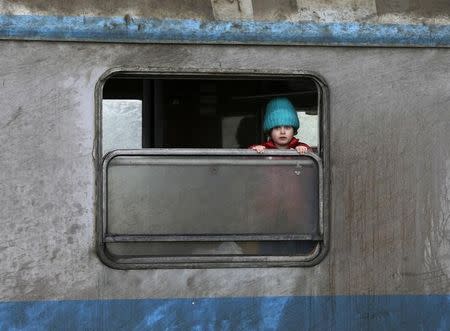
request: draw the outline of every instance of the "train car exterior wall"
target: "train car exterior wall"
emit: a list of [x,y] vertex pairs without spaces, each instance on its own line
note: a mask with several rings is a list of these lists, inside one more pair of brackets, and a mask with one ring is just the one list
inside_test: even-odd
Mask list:
[[[240,11],[207,1],[198,8],[183,0],[184,12],[164,7],[151,18],[144,6],[135,18],[131,7],[108,11],[95,2],[86,2],[87,19],[77,5],[61,8],[51,1],[33,6],[31,1],[4,1],[1,8],[0,77],[0,114],[2,150],[0,160],[2,224],[0,306],[1,329],[246,329],[302,329],[317,330],[370,329],[447,330],[450,326],[450,148],[450,81],[449,24],[445,16],[437,16],[432,10],[439,7],[444,14],[449,8],[436,6],[410,16],[380,14],[377,21],[356,22],[354,17],[374,4],[368,1],[346,18],[337,8],[332,22],[290,20],[300,7],[276,11],[269,3],[255,16],[257,5],[243,2]],[[106,71],[116,68],[142,72],[289,73],[308,73],[320,76],[329,88],[329,112],[331,196],[330,215],[330,250],[322,263],[310,268],[270,268],[115,270],[103,265],[97,256],[95,226],[97,161],[95,157],[96,84]],[[213,21],[217,19],[273,19],[277,14],[283,17],[276,22],[256,21]],[[416,24],[420,14],[426,24]],[[97,26],[100,21],[118,24]],[[185,27],[194,29],[188,34],[182,32]],[[257,38],[265,30],[264,39]]]

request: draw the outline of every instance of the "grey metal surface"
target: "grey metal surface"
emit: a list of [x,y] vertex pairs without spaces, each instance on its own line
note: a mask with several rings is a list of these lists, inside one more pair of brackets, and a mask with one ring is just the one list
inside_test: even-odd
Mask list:
[[56,0],[5,0],[0,3],[0,13],[8,15],[67,15],[98,16],[122,16],[126,20],[130,21],[135,17],[172,18],[191,18],[205,20],[231,20],[242,19],[301,21],[318,22],[343,21],[376,22],[390,23],[399,22],[411,22],[422,23],[428,21],[434,23],[448,22],[449,12],[448,2],[441,0],[336,0],[241,0],[237,1],[223,0],[179,0],[175,1],[139,0],[127,1],[125,5],[123,1],[113,0],[107,2],[96,0],[81,0],[74,2],[63,2]]
[[[448,146],[450,139],[450,55],[447,49],[414,49],[290,47],[139,45],[98,45],[85,43],[1,42],[0,47],[0,86],[4,97],[0,99],[0,139],[2,146],[0,157],[0,204],[2,208],[0,219],[3,239],[0,245],[0,294],[5,300],[22,299],[130,298],[291,295],[364,294],[419,294],[446,293],[450,292],[449,222],[450,152]],[[121,67],[136,70],[243,73],[267,72],[274,73],[310,72],[322,76],[329,89],[330,164],[331,206],[324,211],[330,213],[330,252],[321,263],[311,268],[137,270],[129,271],[113,270],[100,263],[95,251],[95,136],[95,87],[98,80],[108,69]]]
[[18,14],[38,14],[43,15],[47,14],[62,15],[76,15],[99,16],[103,15],[120,16],[129,15],[157,17],[163,18],[166,17],[187,18],[196,17],[203,19],[210,19],[214,18],[212,10],[211,0],[194,0],[168,1],[168,2],[156,0],[133,0],[123,3],[122,1],[114,0],[106,2],[99,0],[82,0],[74,2],[63,2],[56,0],[20,0],[16,1],[4,0],[0,5],[0,10],[7,14],[17,13]]

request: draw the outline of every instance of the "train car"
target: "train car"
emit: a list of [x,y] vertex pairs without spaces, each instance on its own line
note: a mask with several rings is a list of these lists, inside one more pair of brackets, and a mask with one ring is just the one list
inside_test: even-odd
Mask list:
[[[0,3],[0,106],[1,168],[0,330],[450,330],[450,5],[441,1],[402,0],[264,1],[239,0],[157,1],[83,1],[68,3],[50,0],[5,0]],[[267,104],[275,98],[287,98],[292,103],[301,125],[296,136],[313,149],[301,156],[295,151],[269,150],[260,154],[247,148],[264,140],[263,119]]]

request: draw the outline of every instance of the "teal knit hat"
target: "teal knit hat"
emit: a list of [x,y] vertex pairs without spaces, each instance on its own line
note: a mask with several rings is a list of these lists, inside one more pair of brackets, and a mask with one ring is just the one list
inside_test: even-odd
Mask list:
[[264,119],[263,128],[264,132],[269,132],[273,128],[279,126],[292,126],[296,132],[300,125],[298,117],[293,105],[287,98],[278,97],[273,99],[268,103],[266,107],[266,111]]

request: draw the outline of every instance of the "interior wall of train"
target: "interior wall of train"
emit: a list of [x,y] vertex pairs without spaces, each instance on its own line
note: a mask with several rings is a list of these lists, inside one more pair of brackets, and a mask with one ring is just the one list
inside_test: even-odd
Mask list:
[[[449,330],[450,323],[450,4],[440,0],[320,0],[265,0],[101,1],[5,0],[0,2],[0,211],[0,330],[218,329],[331,330]],[[129,230],[137,244],[112,249],[118,239],[126,243],[130,236],[108,237],[108,226],[127,230],[127,223],[114,222],[113,208],[104,212],[106,199],[119,191],[116,214],[143,220],[183,218],[191,208],[204,212],[206,205],[195,204],[195,197],[176,194],[183,181],[171,183],[180,205],[160,195],[160,210],[136,203],[141,192],[154,192],[152,181],[166,184],[166,167],[146,183],[144,176],[118,178],[113,190],[104,185],[109,167],[132,165],[131,174],[146,168],[149,163],[183,165],[174,174],[188,169],[180,160],[197,165],[201,157],[219,160],[224,168],[205,168],[209,177],[224,172],[241,156],[247,165],[288,164],[292,178],[314,164],[314,179],[297,195],[286,176],[273,181],[274,169],[261,176],[270,190],[260,189],[252,167],[217,185],[206,179],[199,188],[219,215],[190,223],[190,228],[212,227],[216,241],[226,229],[245,229],[245,235],[220,245],[211,244],[211,236],[199,236],[187,245],[188,230],[174,237],[154,239]],[[291,99],[301,123],[297,137],[313,146],[312,156],[258,154],[247,147],[265,140],[262,124],[266,102],[279,95]],[[310,210],[309,234],[270,237],[277,231],[287,235],[277,224],[229,220],[223,216],[240,206],[238,191],[224,188],[247,183],[244,191],[270,199],[275,208],[286,199],[301,211]],[[153,251],[146,246],[149,239],[160,242]],[[281,245],[263,246],[278,237]],[[263,229],[256,240],[252,229]],[[259,216],[270,215],[261,205]],[[297,226],[306,225],[302,213]],[[165,221],[156,225],[165,230]],[[114,164],[112,156],[122,159]]]

